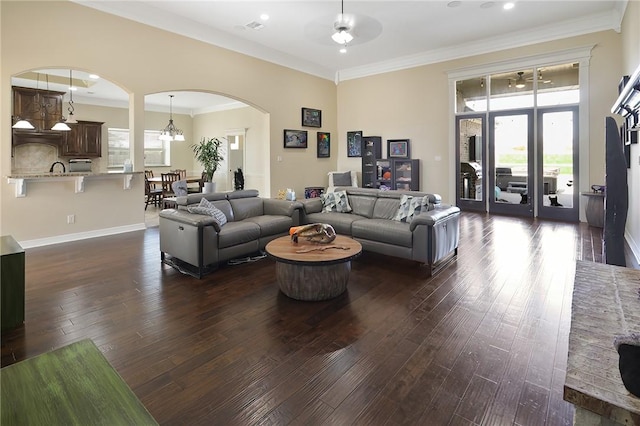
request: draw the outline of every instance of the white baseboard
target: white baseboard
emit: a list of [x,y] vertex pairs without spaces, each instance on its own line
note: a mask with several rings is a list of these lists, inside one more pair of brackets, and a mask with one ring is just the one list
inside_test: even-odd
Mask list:
[[627,232],[625,230],[625,238],[634,256],[635,256],[636,262],[640,263],[640,242],[635,241],[631,235]]
[[38,239],[18,241],[21,247],[25,249],[62,243],[117,234],[147,229],[144,223],[139,223],[124,226],[100,229],[91,231],[70,234],[66,234],[57,236]]

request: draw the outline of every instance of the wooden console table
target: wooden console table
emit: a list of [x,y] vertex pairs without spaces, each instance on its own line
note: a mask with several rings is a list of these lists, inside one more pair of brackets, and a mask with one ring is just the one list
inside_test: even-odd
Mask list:
[[96,424],[111,425],[157,425],[157,423],[119,375],[113,368],[91,340],[87,339],[0,369],[0,380],[2,384],[0,391],[0,425],[92,425]]
[[640,271],[632,269],[592,262],[577,261],[573,294],[567,370],[564,388],[564,399],[574,405],[576,409],[574,421],[575,425],[613,425],[618,423],[628,425],[640,425],[640,399],[629,393],[622,382],[618,365],[619,357],[613,343],[614,337],[640,331],[640,300],[637,295],[640,284]]

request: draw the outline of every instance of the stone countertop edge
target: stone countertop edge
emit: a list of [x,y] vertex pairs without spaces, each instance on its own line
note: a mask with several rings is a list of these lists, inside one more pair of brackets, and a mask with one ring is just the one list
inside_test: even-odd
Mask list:
[[49,173],[19,174],[13,174],[5,177],[8,179],[19,179],[42,178],[72,177],[97,177],[108,176],[131,175],[140,174],[144,173],[140,171],[128,172],[119,171],[117,172],[100,172],[96,173],[90,172],[81,172]]

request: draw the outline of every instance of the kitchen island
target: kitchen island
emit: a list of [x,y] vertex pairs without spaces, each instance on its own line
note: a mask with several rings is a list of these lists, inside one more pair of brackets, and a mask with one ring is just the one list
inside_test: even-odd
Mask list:
[[8,183],[16,185],[15,190],[15,197],[20,198],[27,196],[27,184],[38,182],[50,182],[75,181],[75,193],[81,193],[85,191],[85,183],[87,180],[100,179],[123,179],[123,189],[127,190],[131,189],[131,182],[134,176],[143,172],[121,172],[91,173],[93,172],[73,172],[26,174],[18,174],[7,176]]

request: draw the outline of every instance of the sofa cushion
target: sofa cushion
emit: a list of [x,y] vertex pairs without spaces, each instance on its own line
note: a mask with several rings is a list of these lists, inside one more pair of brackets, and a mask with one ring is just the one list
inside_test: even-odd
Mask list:
[[347,214],[335,212],[322,212],[320,213],[312,213],[307,215],[308,223],[324,223],[332,225],[337,234],[347,235],[351,235],[352,223],[366,219],[362,216],[351,214]]
[[350,171],[346,171],[348,172],[341,173],[337,173],[335,172],[332,174],[333,178],[333,186],[351,186],[351,182],[352,180]]
[[224,213],[213,204],[205,198],[202,198],[197,206],[188,206],[187,209],[190,213],[206,215],[212,216],[217,223],[221,227],[227,223],[227,219]]
[[408,224],[406,223],[384,219],[364,219],[352,223],[351,234],[353,238],[371,240],[398,246],[408,247],[412,247],[413,241],[413,236]]
[[256,197],[232,199],[230,199],[229,202],[233,211],[234,219],[236,221],[240,221],[245,219],[251,217],[259,216],[264,214],[263,203],[263,199]]
[[322,195],[323,209],[324,212],[338,212],[347,213],[352,211],[352,210],[347,197],[346,191],[339,191],[327,193]]
[[374,207],[377,197],[368,195],[348,194],[348,200],[350,205],[352,209],[352,213],[369,218],[373,217],[373,213]]
[[263,215],[249,218],[243,220],[257,224],[260,228],[260,236],[262,237],[288,233],[289,230],[293,225],[292,217],[288,216]]
[[260,237],[260,228],[258,224],[247,221],[239,221],[237,222],[229,222],[222,228],[218,234],[218,248],[221,249],[256,240]]
[[412,221],[414,216],[418,214],[422,211],[427,211],[428,207],[428,200],[425,200],[426,197],[415,197],[403,194],[400,200],[400,203],[398,208],[394,220],[397,221],[409,223]]

